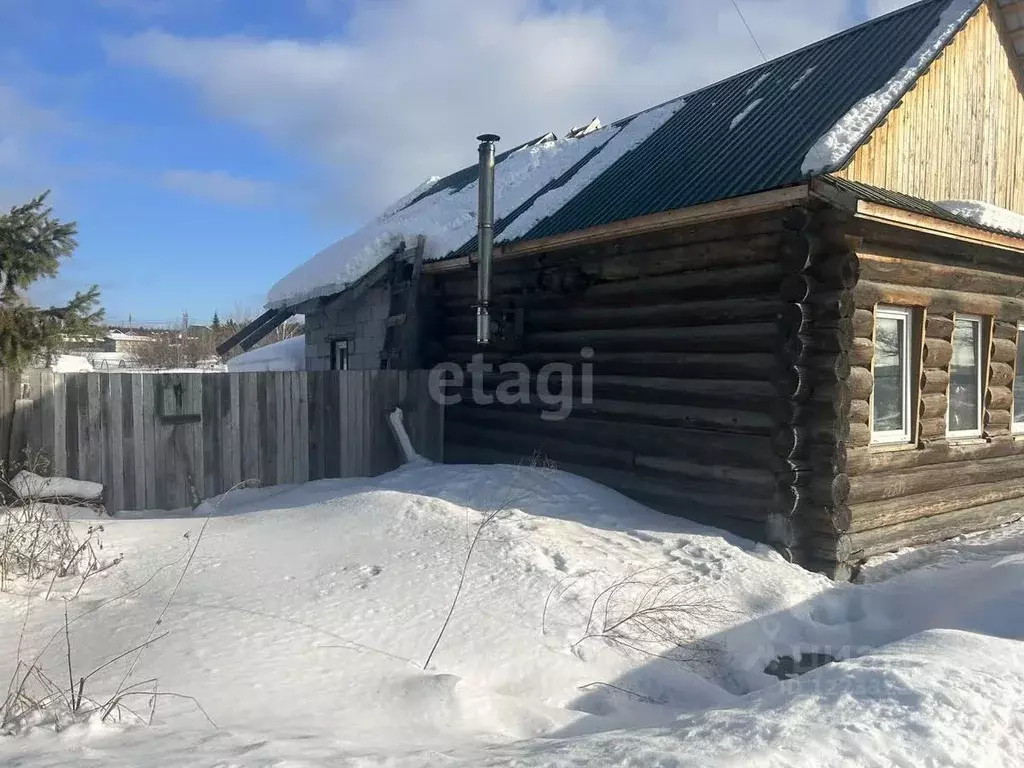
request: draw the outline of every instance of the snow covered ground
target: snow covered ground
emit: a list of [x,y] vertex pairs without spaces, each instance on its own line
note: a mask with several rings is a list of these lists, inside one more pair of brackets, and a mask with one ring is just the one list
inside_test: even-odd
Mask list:
[[[105,552],[124,555],[123,563],[91,579],[68,605],[76,677],[143,641],[151,632],[212,509],[194,558],[157,630],[168,635],[144,652],[130,681],[158,678],[160,691],[194,696],[217,725],[213,727],[188,699],[159,698],[152,726],[81,724],[57,734],[41,729],[0,740],[0,766],[158,766],[673,766],[1024,765],[1024,524],[878,560],[865,567],[861,584],[836,584],[791,565],[765,547],[647,509],[591,482],[549,469],[420,465],[375,478],[239,491],[193,511],[125,514],[104,522]],[[24,624],[21,656],[30,657],[56,630],[62,638],[64,600],[78,585],[61,580],[49,602],[26,598],[26,586],[0,597],[0,673],[11,673]],[[680,607],[671,623],[681,648],[651,642],[642,622],[625,617],[648,589],[625,584],[592,618],[605,636],[583,640],[594,596],[620,581],[667,586],[647,604]],[[782,683],[762,671],[775,656],[824,653],[846,660]],[[483,528],[450,624],[428,669],[423,667],[459,583],[467,549],[482,520],[497,510],[495,520]],[[85,695],[110,695],[126,672],[128,658],[90,678]],[[58,638],[42,657],[43,667],[57,679],[67,679],[66,647]],[[647,628],[665,626],[655,611],[646,613]],[[149,718],[149,702],[142,696],[135,706]]]

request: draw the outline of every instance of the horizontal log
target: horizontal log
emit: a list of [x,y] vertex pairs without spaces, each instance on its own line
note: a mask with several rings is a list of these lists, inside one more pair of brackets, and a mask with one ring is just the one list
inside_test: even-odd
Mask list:
[[744,493],[749,493],[760,498],[767,498],[773,495],[776,487],[774,474],[769,470],[697,464],[687,460],[673,457],[637,455],[634,460],[634,467],[641,471],[650,469],[651,473],[670,475],[684,481],[702,481],[706,483],[718,483],[723,487],[730,486]]
[[877,304],[889,304],[908,307],[927,307],[930,313],[944,314],[956,312],[1010,319],[1024,317],[1024,301],[985,294],[966,293],[873,281],[863,275],[853,292],[856,306],[860,308],[872,308]]
[[774,261],[780,239],[780,233],[763,233],[740,239],[724,239],[603,257],[597,260],[593,268],[586,271],[608,281],[647,277],[686,271],[749,265],[754,263]]
[[804,401],[796,401],[789,399],[778,398],[773,405],[773,416],[779,424],[795,425],[816,422],[834,422],[847,417],[843,410],[842,403],[826,400],[809,399]]
[[921,371],[921,382],[920,387],[922,394],[945,394],[948,388],[949,380],[948,372],[942,369],[926,368]]
[[1010,456],[972,462],[962,462],[952,469],[947,465],[917,468],[898,472],[886,472],[856,475],[850,479],[849,503],[855,506],[867,502],[911,496],[952,487],[951,491],[958,492],[973,484],[998,482],[1015,478],[1020,478],[1024,490],[1024,456]]
[[861,252],[860,257],[862,279],[919,287],[957,291],[979,294],[993,294],[1013,297],[1024,295],[1024,277],[925,261],[918,258],[894,258]]
[[713,269],[632,280],[601,283],[584,290],[579,298],[583,302],[612,302],[641,297],[647,301],[655,300],[659,297],[694,298],[705,300],[715,297],[732,298],[776,295],[783,276],[782,268],[776,264],[771,263],[731,268]]
[[805,230],[800,232],[792,231],[786,232],[780,240],[778,253],[780,262],[788,271],[802,271],[810,267],[815,259],[822,249],[822,243],[815,233]]
[[[769,352],[773,350],[777,336],[777,328],[775,322],[658,328],[618,328],[528,333],[522,340],[524,350],[553,351],[559,350],[576,352],[585,347],[609,352],[647,349],[660,352]],[[475,334],[447,336],[443,341],[446,348],[453,350],[479,350]]]
[[[524,330],[527,334],[545,331],[559,331],[637,327],[650,328],[690,325],[711,325],[757,321],[775,321],[784,305],[776,299],[743,298],[706,301],[693,301],[651,305],[643,302],[632,306],[591,306],[574,303],[552,308],[533,308],[525,301]],[[475,332],[474,296],[461,307],[449,308],[444,318],[444,330],[447,335],[463,335]]]
[[874,449],[860,449],[852,451],[849,455],[849,473],[856,476],[861,474],[896,471],[941,465],[952,475],[956,474],[957,468],[965,462],[973,462],[1008,456],[1024,455],[1024,441],[1015,441],[995,443],[968,443],[953,441],[932,445],[916,450],[881,452]]
[[828,357],[840,353],[849,351],[853,345],[853,338],[836,329],[822,330],[815,329],[806,333],[788,334],[781,336],[777,341],[779,353],[793,360],[802,361],[814,356]]
[[575,412],[564,421],[548,421],[538,418],[536,413],[496,406],[478,406],[469,403],[445,408],[446,425],[458,422],[490,426],[499,431],[563,439],[582,444],[592,444],[628,451],[632,454],[684,457],[692,463],[753,468],[773,469],[775,465],[769,439],[760,436],[683,429],[658,425],[631,423],[625,429],[621,421],[590,418]]
[[853,333],[855,337],[873,338],[874,332],[874,314],[871,310],[863,309],[857,309],[852,313]]
[[999,339],[1004,339],[1012,341],[1016,344],[1019,332],[1018,327],[1018,323],[1005,321],[996,319],[993,324],[993,337]]
[[944,485],[937,490],[856,504],[851,504],[853,519],[852,531],[857,532],[881,528],[912,520],[1007,499],[1016,499],[1024,496],[1024,481],[1019,477],[988,483],[975,483],[961,487],[953,483],[947,473]]
[[786,277],[780,285],[779,294],[781,300],[785,302],[798,303],[807,303],[815,292],[820,290],[816,280],[804,274],[793,274]]
[[947,341],[951,341],[954,327],[954,322],[952,317],[946,317],[939,315],[934,315],[929,311],[925,326],[925,336],[928,338],[933,338]]
[[945,369],[949,364],[952,358],[952,342],[928,337],[924,339],[922,366],[926,369]]
[[989,376],[988,385],[991,387],[1008,387],[1012,386],[1014,375],[1013,367],[1005,363],[991,363],[989,370]]
[[1014,341],[996,338],[993,338],[990,345],[990,360],[993,362],[998,362],[1010,364],[1014,364],[1016,360],[1016,345]]
[[777,320],[781,336],[788,337],[804,333],[811,333],[812,329],[812,311],[808,304],[797,303],[783,303]]
[[865,400],[852,400],[848,410],[848,418],[852,424],[857,423],[868,424],[871,416],[871,410],[869,402]]
[[853,540],[846,534],[825,535],[808,533],[801,538],[801,547],[809,558],[840,563],[850,561],[854,553],[854,547]]
[[926,419],[921,419],[919,423],[919,435],[921,440],[932,440],[945,439],[947,430],[947,424],[945,415]]
[[852,348],[850,354],[850,361],[852,366],[870,366],[874,358],[874,344],[871,339],[861,338],[854,338],[852,344]]
[[927,394],[920,397],[919,413],[922,420],[926,420],[934,418],[945,418],[948,405],[947,399],[945,394]]
[[849,434],[847,442],[851,448],[857,448],[869,445],[871,442],[871,430],[867,423],[851,423],[849,426]]
[[1005,431],[1009,431],[1012,421],[1010,410],[986,410],[984,420],[986,434],[1000,430]]
[[842,380],[849,376],[851,366],[849,354],[845,352],[825,353],[812,355],[801,362],[809,370],[814,372],[818,380],[825,378],[830,379],[834,378]]
[[772,379],[777,392],[781,398],[787,398],[799,403],[807,400],[811,396],[813,381],[813,376],[802,366],[793,365],[773,372]]
[[848,290],[832,291],[811,295],[809,302],[812,307],[816,324],[825,325],[838,319],[851,318],[856,308],[854,293]]
[[1014,401],[1013,391],[1008,387],[991,386],[986,393],[986,408],[993,411],[1000,410],[1004,410],[1008,411],[1012,409]]
[[860,400],[869,400],[873,389],[873,376],[871,370],[866,367],[858,366],[851,368],[847,381],[852,398]]
[[851,534],[854,549],[860,557],[868,557],[885,553],[902,547],[917,546],[955,537],[968,533],[994,528],[1021,519],[1024,515],[1024,507],[1017,498],[1013,496],[1012,500],[1002,500],[956,509],[926,517],[916,518],[888,526]]
[[858,257],[852,251],[845,251],[830,254],[826,257],[816,260],[810,271],[821,286],[828,290],[851,290],[856,284],[860,275],[860,267]]
[[[770,380],[776,364],[775,355],[762,353],[606,352],[598,350],[587,362],[591,363],[595,375],[635,375],[638,370],[649,376],[656,377],[720,380]],[[573,357],[564,352],[548,351],[542,352],[532,351],[512,353],[489,349],[481,355],[481,362],[495,366],[508,362],[519,362],[534,370],[550,363],[572,362]],[[446,352],[444,359],[466,367],[477,353],[469,350]]]

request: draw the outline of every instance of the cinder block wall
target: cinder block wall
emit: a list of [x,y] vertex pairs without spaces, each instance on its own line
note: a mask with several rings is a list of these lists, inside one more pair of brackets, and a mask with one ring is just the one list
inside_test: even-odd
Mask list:
[[385,335],[385,324],[390,308],[390,297],[386,284],[369,290],[354,302],[340,302],[336,305],[328,305],[318,313],[305,315],[307,370],[329,370],[331,343],[333,339],[346,339],[349,343],[349,370],[378,369]]

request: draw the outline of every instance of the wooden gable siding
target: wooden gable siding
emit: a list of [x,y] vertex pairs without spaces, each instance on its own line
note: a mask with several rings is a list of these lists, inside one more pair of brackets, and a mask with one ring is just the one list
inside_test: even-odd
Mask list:
[[976,199],[1024,213],[1024,85],[1014,64],[1015,54],[997,7],[986,2],[914,88],[854,156],[849,165],[835,175],[931,200]]

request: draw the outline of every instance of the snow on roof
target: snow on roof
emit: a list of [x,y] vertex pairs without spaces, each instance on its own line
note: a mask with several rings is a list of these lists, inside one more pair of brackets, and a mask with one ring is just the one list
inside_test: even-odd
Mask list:
[[955,215],[968,220],[977,225],[1002,231],[1017,236],[1024,237],[1024,215],[981,201],[965,200],[959,201],[954,200],[935,203],[941,208]]
[[[371,223],[319,253],[275,284],[267,295],[268,308],[291,306],[306,300],[343,291],[392,254],[402,242],[411,243],[421,234],[426,236],[425,260],[439,260],[471,240],[477,232],[477,181],[457,189],[445,188],[416,200],[435,180],[406,196],[405,201],[417,200],[411,206],[401,201]],[[496,236],[497,243],[522,236],[537,222],[551,215],[624,154],[642,142],[684,105],[680,98],[625,120],[574,138],[554,139],[526,146],[505,156],[495,167],[495,221],[507,219],[520,207],[532,202],[527,211],[511,221]],[[597,152],[565,185],[533,200],[549,183],[558,180],[593,153]]]
[[862,143],[878,121],[900,99],[945,46],[969,16],[975,12],[982,0],[951,0],[933,33],[927,37],[918,50],[911,56],[902,69],[879,90],[867,96],[854,105],[832,128],[818,139],[806,155],[802,165],[804,175],[815,175],[833,167],[844,160],[850,152]]
[[107,333],[107,338],[112,340],[123,341],[151,341],[151,337],[126,333],[122,331],[114,329]]
[[305,370],[305,336],[296,336],[248,351],[228,360],[227,365],[228,372],[289,371],[298,371]]
[[729,128],[730,131],[735,129],[746,117],[765,100],[762,98],[757,98],[751,102],[739,113],[731,121]]
[[66,373],[92,372],[94,369],[89,360],[84,356],[76,355],[63,354],[56,357],[53,361],[50,367],[55,372]]

